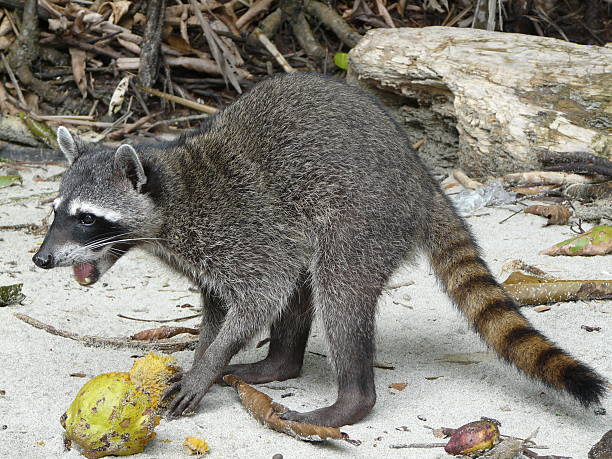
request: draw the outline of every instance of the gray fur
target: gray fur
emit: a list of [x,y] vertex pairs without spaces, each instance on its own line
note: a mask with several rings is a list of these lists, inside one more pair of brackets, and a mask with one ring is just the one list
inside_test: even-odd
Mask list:
[[[173,417],[196,409],[205,392],[224,373],[231,372],[253,383],[295,377],[299,373],[313,315],[320,319],[329,345],[329,355],[338,379],[338,399],[332,406],[307,413],[285,412],[286,419],[335,426],[356,422],[368,413],[376,399],[372,366],[374,354],[375,312],[377,300],[392,273],[421,249],[429,251],[454,235],[443,228],[464,227],[410,145],[404,132],[375,100],[357,88],[313,74],[291,74],[266,80],[206,121],[200,129],[154,147],[120,148],[116,156],[114,151],[94,149],[83,153],[65,175],[60,193],[65,201],[84,195],[121,213],[123,226],[137,237],[157,238],[144,246],[197,285],[203,293],[204,319],[192,369],[178,377],[166,396],[176,395],[169,409]],[[260,363],[227,367],[231,357],[264,328],[271,327],[271,342],[268,357]],[[131,170],[132,174],[114,174],[114,163],[120,171]],[[441,238],[431,237],[434,228]]]

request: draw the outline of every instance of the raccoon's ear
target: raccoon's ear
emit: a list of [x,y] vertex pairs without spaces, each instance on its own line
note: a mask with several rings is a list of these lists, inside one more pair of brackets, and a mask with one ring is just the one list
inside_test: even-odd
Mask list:
[[64,126],[60,126],[57,131],[57,142],[61,150],[67,159],[69,164],[72,164],[76,158],[80,155],[78,141],[74,139],[70,132]]
[[133,147],[129,145],[123,144],[117,150],[114,159],[114,169],[115,173],[128,179],[136,191],[141,192],[142,188],[147,183],[147,178],[141,161]]

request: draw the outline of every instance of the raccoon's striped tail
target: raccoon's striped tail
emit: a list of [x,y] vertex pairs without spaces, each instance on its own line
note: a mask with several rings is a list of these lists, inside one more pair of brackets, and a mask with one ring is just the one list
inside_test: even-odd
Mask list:
[[599,402],[606,391],[606,381],[591,368],[573,358],[533,328],[521,313],[514,302],[496,281],[479,254],[479,250],[462,221],[456,217],[445,197],[438,195],[438,201],[434,207],[433,218],[440,223],[429,236],[429,255],[433,269],[454,302],[473,325],[484,341],[500,355],[530,376],[540,380],[553,387],[568,392],[585,406]]

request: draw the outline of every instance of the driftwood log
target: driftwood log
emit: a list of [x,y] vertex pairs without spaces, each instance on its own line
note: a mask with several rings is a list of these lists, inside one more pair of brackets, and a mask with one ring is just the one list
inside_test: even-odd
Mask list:
[[473,176],[480,177],[539,168],[538,151],[569,152],[583,151],[608,158],[612,158],[612,99],[609,94],[612,83],[612,48],[579,45],[550,38],[458,28],[426,27],[427,28],[379,29],[371,30],[350,53],[349,77],[362,86],[381,92],[391,92],[402,95],[403,109],[399,112],[410,127],[414,142],[426,140],[419,150],[422,156],[437,155],[436,163],[453,160],[455,155],[459,166]]

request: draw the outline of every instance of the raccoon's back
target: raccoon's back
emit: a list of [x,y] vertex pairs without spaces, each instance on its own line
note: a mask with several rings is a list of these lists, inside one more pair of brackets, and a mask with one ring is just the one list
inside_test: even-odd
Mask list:
[[237,179],[259,184],[261,190],[277,194],[282,201],[316,202],[318,208],[337,204],[348,196],[357,201],[400,199],[412,196],[419,197],[431,192],[428,172],[411,148],[403,130],[374,98],[359,88],[315,74],[305,73],[278,76],[262,82],[221,111],[185,141],[203,150],[219,173],[229,172],[244,176]]

